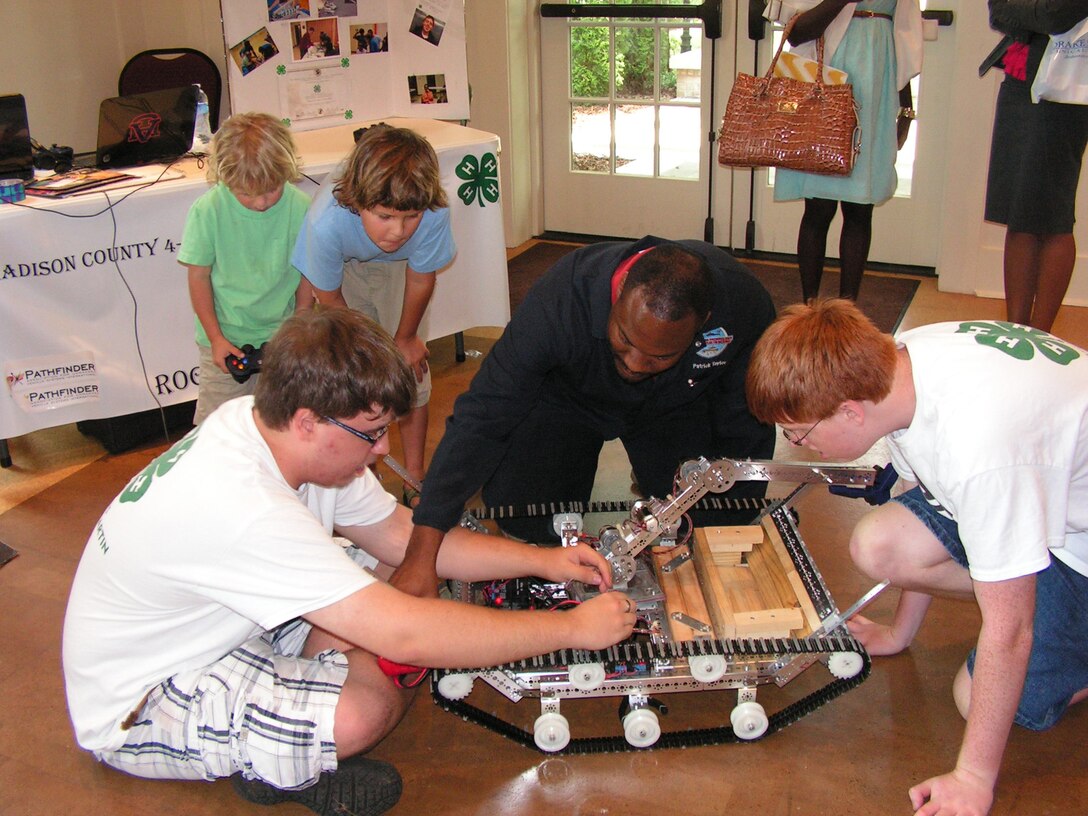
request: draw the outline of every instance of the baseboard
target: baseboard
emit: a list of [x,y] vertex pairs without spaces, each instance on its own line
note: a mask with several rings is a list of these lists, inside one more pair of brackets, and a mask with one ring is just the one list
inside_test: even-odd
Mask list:
[[[875,262],[869,261],[866,265],[866,270],[870,271],[927,278],[937,278],[935,267]],[[589,244],[606,241],[633,240],[625,237],[546,231],[537,237],[537,239],[558,242]],[[754,250],[750,251],[738,248],[722,246],[727,252],[740,259],[747,259],[796,265],[797,261],[797,254],[781,253]],[[829,269],[839,269],[838,259],[828,259],[825,266]]]
[[[904,275],[914,277],[937,278],[935,267],[914,265],[885,263],[869,261],[864,268],[868,271]],[[755,261],[760,261],[780,263],[796,266],[797,262],[796,254],[770,252],[754,250],[750,251],[736,248],[722,247],[739,259],[749,259]],[[840,268],[838,259],[830,258],[826,262],[826,268],[836,270]]]

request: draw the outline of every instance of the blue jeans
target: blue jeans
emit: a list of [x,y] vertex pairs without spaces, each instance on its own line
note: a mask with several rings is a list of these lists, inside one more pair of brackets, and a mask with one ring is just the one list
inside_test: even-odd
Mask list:
[[[1052,556],[1050,566],[1036,574],[1036,596],[1033,629],[1033,644],[1023,691],[1015,719],[1017,724],[1033,730],[1043,730],[1055,724],[1068,706],[1073,694],[1088,687],[1088,578]],[[942,515],[927,501],[918,487],[893,499],[912,512],[940,541],[954,561],[967,568],[969,562],[958,533],[958,524]],[[967,669],[973,673],[975,652],[973,648],[967,658]]]

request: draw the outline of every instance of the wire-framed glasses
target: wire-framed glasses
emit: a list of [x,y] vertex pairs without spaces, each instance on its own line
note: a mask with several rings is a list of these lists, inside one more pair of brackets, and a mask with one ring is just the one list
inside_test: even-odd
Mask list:
[[321,415],[324,420],[373,445],[375,445],[388,431],[388,425],[382,427],[370,433],[364,432],[347,425],[327,415]]
[[782,435],[790,444],[797,446],[801,446],[804,441],[807,437],[823,420],[822,418],[815,423],[802,435],[798,437],[794,432],[784,428],[782,428]]

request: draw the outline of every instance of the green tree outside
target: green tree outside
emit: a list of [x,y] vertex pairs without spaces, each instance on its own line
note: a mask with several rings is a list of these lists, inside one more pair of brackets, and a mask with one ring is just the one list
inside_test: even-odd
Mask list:
[[[660,53],[655,62],[653,29],[619,25],[615,29],[616,96],[620,98],[653,99],[655,70],[660,66],[661,83],[660,96],[664,99],[675,98],[676,75],[668,69],[670,54],[680,51],[680,29],[662,29]],[[602,19],[600,26],[575,27],[571,29],[571,96],[585,98],[609,97],[609,21]],[[637,0],[611,0],[615,4],[638,5]],[[606,0],[590,0],[583,5],[598,4]],[[701,27],[696,23],[688,26],[698,31]],[[678,0],[671,0],[678,5],[684,5]]]

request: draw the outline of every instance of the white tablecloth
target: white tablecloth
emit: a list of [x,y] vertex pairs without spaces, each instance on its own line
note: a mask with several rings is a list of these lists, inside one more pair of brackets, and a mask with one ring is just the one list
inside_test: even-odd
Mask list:
[[[0,359],[7,384],[0,402],[0,440],[42,428],[84,420],[118,416],[195,399],[198,386],[192,380],[198,364],[185,268],[177,263],[176,253],[190,204],[208,188],[202,171],[192,159],[174,165],[186,175],[141,189],[121,189],[52,201],[28,198],[25,206],[0,204]],[[435,295],[420,331],[427,340],[443,337],[477,326],[504,326],[510,315],[503,219],[498,194],[498,136],[440,121],[390,118],[382,121],[419,130],[435,146],[451,208],[451,220],[458,251],[454,263],[439,275]],[[353,146],[353,131],[360,124],[295,134],[304,162],[304,173],[320,183]],[[300,185],[311,194],[317,187],[306,179]]]

